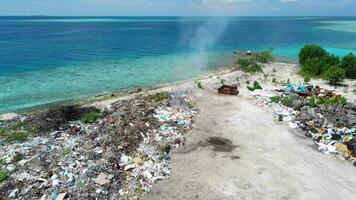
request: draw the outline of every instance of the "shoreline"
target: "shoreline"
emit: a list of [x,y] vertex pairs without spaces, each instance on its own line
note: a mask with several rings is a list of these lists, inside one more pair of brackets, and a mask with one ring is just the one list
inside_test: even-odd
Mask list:
[[64,105],[70,105],[89,106],[93,104],[105,101],[113,101],[117,99],[126,98],[124,97],[146,92],[150,92],[168,87],[172,87],[176,85],[182,84],[193,81],[193,82],[197,80],[209,78],[213,74],[221,75],[222,74],[226,74],[236,70],[236,66],[233,62],[222,66],[220,69],[206,72],[206,73],[190,78],[182,80],[165,83],[153,85],[149,85],[144,87],[130,88],[109,92],[105,92],[101,94],[95,95],[89,95],[86,97],[82,97],[50,103],[44,104],[42,105],[32,106],[28,108],[17,109],[13,111],[0,112],[0,119],[4,115],[16,113],[17,114],[30,114],[40,112],[52,107]]
[[[313,186],[309,170],[321,165],[331,166],[328,175],[319,177],[321,181],[329,180],[329,174],[333,172],[336,178],[338,171],[352,173],[355,168],[348,163],[325,156],[315,149],[315,143],[303,135],[305,131],[290,127],[287,120],[291,119],[292,115],[283,118],[287,121],[279,122],[275,112],[280,108],[287,109],[281,103],[273,104],[269,98],[276,93],[294,95],[284,89],[287,79],[296,84],[303,79],[296,73],[299,65],[276,62],[261,65],[264,73],[249,74],[238,69],[227,69],[195,78],[109,99],[104,98],[81,103],[89,108],[85,111],[81,108],[70,106],[52,109],[37,117],[28,116],[14,121],[3,122],[5,133],[3,139],[5,145],[1,146],[0,157],[3,161],[3,172],[8,173],[2,184],[1,195],[8,197],[34,197],[31,189],[25,191],[22,184],[33,185],[37,188],[44,186],[35,197],[47,199],[59,195],[69,198],[99,197],[133,199],[171,199],[173,195],[183,200],[181,193],[189,199],[195,198],[188,195],[199,194],[200,199],[206,199],[203,194],[216,195],[216,199],[235,199],[243,194],[227,180],[232,177],[237,177],[236,182],[243,184],[246,178],[253,184],[258,183],[272,187],[282,196],[291,195],[280,189],[281,184],[292,190],[302,191],[304,189],[293,185],[294,180],[308,183],[315,194],[322,193],[319,188]],[[222,84],[230,85],[237,84],[239,92],[238,96],[217,94]],[[94,107],[100,108],[98,117],[91,121],[84,121],[79,115]],[[283,182],[274,181],[281,171],[292,176]],[[355,97],[351,89],[345,93],[338,88],[332,92],[344,95],[352,95],[352,103]],[[248,89],[257,80],[263,88],[253,92]],[[322,80],[312,80],[311,84],[330,89]],[[261,173],[269,175],[261,181],[258,177]],[[194,187],[188,191],[184,186],[193,183]],[[304,164],[305,158],[318,161]],[[199,187],[208,183],[213,183],[209,187]],[[249,194],[255,194],[253,190],[247,189]],[[279,195],[268,199],[281,199]],[[262,192],[263,195],[269,194],[267,190]],[[254,168],[260,172],[256,176]],[[226,188],[220,181],[229,185]],[[236,170],[236,164],[242,167]],[[33,167],[42,170],[33,171]],[[17,135],[22,132],[27,135]],[[347,181],[351,178],[346,175]],[[257,98],[259,94],[263,99]],[[194,190],[200,188],[204,190]]]

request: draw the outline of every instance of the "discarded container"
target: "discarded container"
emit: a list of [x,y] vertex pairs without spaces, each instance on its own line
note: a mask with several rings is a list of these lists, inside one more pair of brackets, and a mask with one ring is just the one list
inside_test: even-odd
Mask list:
[[282,122],[283,120],[283,116],[284,115],[280,114],[278,116],[278,121]]
[[239,93],[238,89],[237,91],[237,86],[235,85],[230,86],[228,85],[224,85],[222,86],[218,89],[218,93],[222,94],[233,95],[238,95]]

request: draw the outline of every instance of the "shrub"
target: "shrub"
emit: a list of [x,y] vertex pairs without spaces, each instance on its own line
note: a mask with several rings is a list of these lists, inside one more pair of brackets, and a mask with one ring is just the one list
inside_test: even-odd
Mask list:
[[66,156],[70,154],[71,153],[71,149],[70,148],[66,148],[64,149],[62,154],[64,155],[62,156]]
[[303,77],[304,83],[308,84],[311,80],[311,76],[310,75],[306,75]]
[[22,142],[23,142],[27,140],[28,134],[27,132],[15,132],[7,136],[6,140],[9,142],[17,141]]
[[204,89],[201,82],[199,82],[201,81],[197,82],[197,87],[200,89]]
[[265,63],[269,63],[267,62],[271,61],[272,57],[270,51],[260,51],[262,52],[258,52],[256,55],[256,59],[258,62]]
[[339,65],[339,58],[335,56],[327,54],[321,57],[308,58],[305,62],[304,65],[301,66],[301,75],[304,76],[319,77],[326,71],[330,68]]
[[288,107],[292,107],[293,105],[293,97],[282,97],[284,98],[280,98],[282,99],[280,100],[283,105]]
[[252,59],[240,59],[239,58],[238,63],[241,67],[244,72],[251,73],[258,73],[263,71],[260,65],[256,64],[258,63]]
[[340,67],[344,69],[345,70],[345,74],[347,78],[355,79],[356,77],[356,55],[354,55],[351,53],[347,55],[346,55],[341,61]]
[[262,88],[258,82],[256,81],[254,81],[253,86],[254,87],[248,86],[247,85],[248,90],[253,91],[258,89],[262,89]]
[[237,62],[237,64],[238,64],[243,68],[250,66],[253,62],[251,59],[240,58]]
[[162,101],[170,98],[170,93],[168,92],[160,92],[149,96],[149,100],[151,101],[160,102]]
[[327,53],[324,49],[319,46],[315,45],[306,45],[300,50],[299,55],[299,63],[302,65],[304,65],[306,61],[307,60],[313,58],[319,58],[325,56]]
[[327,105],[332,105],[339,104],[343,105],[347,104],[347,99],[344,97],[333,97],[329,99],[324,103]]
[[253,85],[255,89],[262,89],[262,88],[258,82],[256,81],[254,81]]
[[12,160],[14,162],[18,162],[22,160],[23,160],[24,156],[23,154],[17,153],[16,153]]
[[84,123],[92,123],[96,121],[100,116],[100,113],[95,111],[90,111],[92,112],[87,113],[82,116],[80,120]]
[[0,182],[2,182],[8,179],[9,177],[8,173],[4,171],[0,170]]
[[275,83],[273,84],[277,83],[277,79],[275,78],[273,78],[272,81],[272,83]]
[[281,97],[277,96],[274,96],[270,97],[271,102],[275,103],[279,103],[281,99]]
[[313,96],[307,99],[307,105],[310,107],[317,107],[319,105],[324,103],[323,97],[317,96]]
[[329,85],[341,85],[345,78],[345,70],[339,67],[333,67],[329,69],[324,73],[323,78],[328,81]]

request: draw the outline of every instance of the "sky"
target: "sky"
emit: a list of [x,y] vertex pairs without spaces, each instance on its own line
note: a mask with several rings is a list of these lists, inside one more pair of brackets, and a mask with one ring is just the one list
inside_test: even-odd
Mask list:
[[0,0],[0,15],[4,16],[15,15],[41,15],[64,16],[356,16],[356,0]]

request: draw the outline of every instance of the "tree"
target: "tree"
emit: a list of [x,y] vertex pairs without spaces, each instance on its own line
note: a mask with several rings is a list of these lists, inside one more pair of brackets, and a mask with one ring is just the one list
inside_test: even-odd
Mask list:
[[324,74],[324,79],[328,81],[329,85],[341,85],[345,78],[345,70],[339,67],[330,67]]
[[300,50],[299,55],[299,61],[301,65],[304,65],[306,61],[307,60],[311,58],[320,58],[326,55],[327,53],[324,49],[319,46],[315,45],[306,45]]
[[301,75],[305,76],[318,77],[319,77],[330,68],[336,66],[338,66],[340,61],[338,57],[333,55],[325,54],[325,55],[321,57],[317,57],[309,58],[305,61],[304,65],[301,66]]
[[341,60],[341,62],[340,67],[344,69],[346,74],[347,79],[348,78],[355,79],[356,77],[356,55],[354,55],[351,53],[347,55]]

